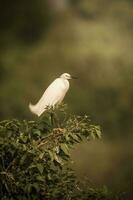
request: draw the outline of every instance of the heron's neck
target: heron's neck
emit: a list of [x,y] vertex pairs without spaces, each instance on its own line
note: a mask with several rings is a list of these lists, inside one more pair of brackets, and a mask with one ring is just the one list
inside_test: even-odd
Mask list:
[[68,79],[62,78],[61,78],[65,86],[69,88],[69,83]]

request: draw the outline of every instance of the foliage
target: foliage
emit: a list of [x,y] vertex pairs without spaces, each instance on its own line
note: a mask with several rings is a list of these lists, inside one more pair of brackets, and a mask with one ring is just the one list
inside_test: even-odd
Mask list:
[[97,192],[91,189],[87,189],[85,194],[79,185],[73,172],[68,166],[68,160],[70,160],[70,150],[74,144],[81,142],[85,139],[89,140],[92,138],[100,138],[101,134],[99,126],[93,125],[87,116],[83,117],[65,114],[64,106],[59,109],[50,109],[37,120],[35,121],[25,121],[27,120],[20,121],[16,119],[10,120],[5,120],[0,122],[0,195],[3,199],[75,199],[86,199],[89,197],[92,199],[99,199],[106,196],[101,192]]

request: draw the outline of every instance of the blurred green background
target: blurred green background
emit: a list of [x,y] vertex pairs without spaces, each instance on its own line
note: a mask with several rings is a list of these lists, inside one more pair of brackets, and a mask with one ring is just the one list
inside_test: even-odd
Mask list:
[[88,176],[91,183],[95,185],[107,185],[113,189],[122,190],[127,192],[127,198],[132,199],[133,193],[132,189],[133,179],[133,166],[132,127],[133,111],[132,107],[133,97],[133,0],[114,0],[110,1],[106,0],[32,0],[15,1],[6,0],[0,2],[0,101],[1,105],[0,114],[0,119],[18,118],[19,119],[36,119],[29,111],[28,106],[29,102],[36,103],[48,85],[58,76],[65,71],[79,77],[79,79],[71,82],[71,86],[65,100],[72,112],[78,114],[85,114],[90,115],[93,121],[101,125],[103,132],[103,137],[102,141],[78,145],[73,153],[74,162],[73,167],[80,178]]

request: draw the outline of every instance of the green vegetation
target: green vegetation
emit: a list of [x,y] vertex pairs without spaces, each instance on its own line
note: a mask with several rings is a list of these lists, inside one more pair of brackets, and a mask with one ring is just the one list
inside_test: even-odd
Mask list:
[[19,121],[15,119],[2,121],[0,123],[0,195],[2,200],[25,199],[46,199],[50,200],[55,199],[85,199],[96,200],[105,199],[114,200],[119,198],[111,193],[105,188],[101,190],[93,189],[86,184],[82,185],[77,181],[73,171],[68,166],[68,162],[70,159],[70,149],[77,143],[79,143],[85,139],[90,140],[90,139],[101,138],[101,132],[99,126],[93,125],[88,117],[75,116],[69,115],[64,111],[64,107],[54,110],[50,109],[40,118],[36,121]]

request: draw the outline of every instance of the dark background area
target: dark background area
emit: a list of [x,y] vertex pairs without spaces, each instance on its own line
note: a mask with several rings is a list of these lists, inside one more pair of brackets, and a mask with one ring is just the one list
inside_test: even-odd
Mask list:
[[29,102],[36,103],[50,82],[64,72],[67,72],[80,78],[75,81],[71,81],[71,86],[65,100],[70,110],[74,113],[83,115],[84,114],[91,116],[92,120],[101,125],[103,133],[103,137],[102,141],[84,144],[77,146],[73,153],[74,162],[73,166],[80,179],[86,175],[94,185],[107,185],[114,190],[122,190],[128,193],[128,199],[132,199],[133,169],[132,125],[133,113],[132,105],[133,99],[133,92],[132,88],[133,82],[133,61],[132,57],[133,47],[133,1],[129,0],[114,0],[110,1],[104,0],[89,0],[52,0],[12,1],[6,0],[0,2],[0,100],[1,105],[0,114],[0,120],[15,118],[22,119],[36,119],[29,111],[28,106]]

